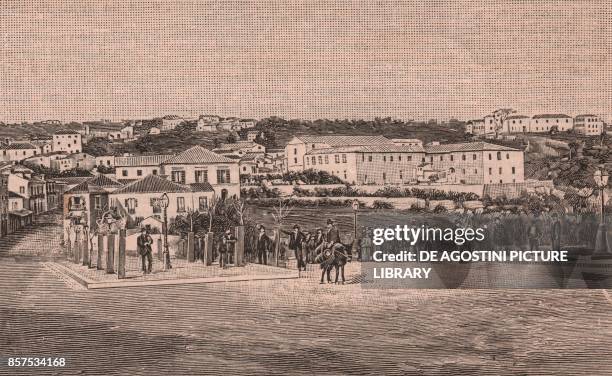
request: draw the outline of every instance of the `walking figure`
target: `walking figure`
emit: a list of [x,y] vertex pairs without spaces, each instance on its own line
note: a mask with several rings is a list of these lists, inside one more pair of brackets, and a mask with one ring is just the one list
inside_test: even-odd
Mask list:
[[256,251],[259,264],[267,265],[268,256],[267,256],[272,247],[272,243],[271,239],[267,236],[266,231],[264,226],[259,226],[259,234],[256,243]]
[[146,228],[143,227],[140,234],[137,239],[137,246],[138,252],[141,257],[142,263],[142,270],[144,274],[150,274],[152,271],[152,247],[153,239],[149,234]]

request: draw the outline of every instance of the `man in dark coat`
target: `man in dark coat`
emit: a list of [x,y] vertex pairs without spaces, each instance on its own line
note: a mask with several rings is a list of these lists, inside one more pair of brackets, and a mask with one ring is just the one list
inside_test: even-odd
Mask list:
[[234,260],[228,260],[231,256],[233,259],[234,247],[237,240],[232,234],[230,229],[227,229],[226,232],[221,241],[220,248],[220,267],[224,268],[227,267],[228,261],[230,262]]
[[267,265],[267,255],[272,247],[272,243],[271,239],[267,236],[266,231],[264,226],[260,226],[259,231],[258,237],[256,243],[256,251],[258,259],[259,264]]
[[555,251],[560,251],[561,247],[561,224],[559,219],[557,213],[553,213],[552,216],[553,221],[551,231],[551,236],[552,250]]
[[281,230],[284,233],[290,236],[289,241],[288,248],[294,251],[297,262],[298,269],[302,268],[306,271],[306,264],[303,257],[303,243],[305,238],[298,225],[294,224],[292,232]]
[[153,244],[153,240],[146,229],[147,228],[142,228],[140,234],[137,239],[137,248],[138,252],[142,259],[142,270],[144,274],[150,274],[152,271],[152,250],[151,245]]

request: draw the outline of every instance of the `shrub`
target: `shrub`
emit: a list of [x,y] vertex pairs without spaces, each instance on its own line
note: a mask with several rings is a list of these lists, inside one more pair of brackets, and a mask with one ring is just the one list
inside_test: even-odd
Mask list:
[[373,203],[372,208],[377,209],[393,209],[394,207],[395,206],[391,203],[387,201],[381,200],[375,200]]

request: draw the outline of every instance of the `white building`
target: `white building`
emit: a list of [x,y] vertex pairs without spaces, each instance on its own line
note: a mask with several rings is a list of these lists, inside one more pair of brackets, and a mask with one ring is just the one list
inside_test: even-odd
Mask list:
[[12,144],[0,146],[1,156],[0,156],[2,161],[21,161],[23,160],[39,154],[39,149],[35,146],[31,144],[27,143],[10,143]]
[[170,131],[174,129],[179,125],[184,122],[184,118],[174,115],[167,115],[162,118],[161,132],[162,131]]
[[54,152],[80,153],[82,150],[82,135],[75,131],[66,130],[62,130],[57,132],[53,135],[53,139],[52,143]]
[[604,130],[604,124],[601,118],[595,115],[585,114],[581,115],[577,115],[574,119],[574,128],[576,133],[587,136],[597,136],[602,134]]
[[239,162],[235,159],[231,159],[219,154],[213,152],[200,146],[195,146],[167,160],[162,163],[162,171],[164,175],[169,176],[172,181],[181,184],[208,183],[212,186],[216,194],[223,199],[230,196],[240,196]]
[[213,132],[217,130],[217,126],[220,122],[220,118],[215,115],[201,115],[198,119],[196,127],[196,131],[201,132],[207,131],[208,132]]
[[96,166],[114,167],[115,165],[115,156],[96,156],[95,158],[95,162]]
[[263,154],[266,152],[266,148],[262,145],[256,143],[252,141],[238,141],[235,143],[225,144],[220,147],[213,150],[213,152],[226,155],[231,154],[238,156],[242,156],[248,154],[258,153]]
[[504,121],[502,127],[502,133],[526,133],[530,131],[530,126],[531,118],[527,116],[521,115],[509,115]]
[[573,118],[567,115],[563,114],[542,114],[538,115],[534,115],[531,120],[530,125],[530,133],[547,133],[554,130],[559,131],[567,131],[574,128],[574,123]]
[[382,136],[353,136],[347,135],[325,136],[308,136],[297,136],[289,141],[285,148],[286,168],[290,171],[302,171],[308,168],[304,163],[304,157],[306,153],[314,149],[320,149],[333,147],[348,146],[383,145],[394,145],[393,141]]
[[161,163],[162,163],[172,157],[172,155],[149,155],[145,156],[133,156],[115,157],[115,178],[120,181],[140,179],[149,175],[156,175],[160,174],[161,168]]
[[206,211],[209,204],[216,194],[210,184],[204,183],[185,185],[172,182],[159,176],[149,175],[137,181],[133,182],[110,193],[111,206],[121,207],[133,220],[139,221],[151,217],[162,219],[162,208],[157,204],[164,193],[168,195],[169,201],[167,212],[169,222],[173,222],[177,215],[185,215],[191,211]]

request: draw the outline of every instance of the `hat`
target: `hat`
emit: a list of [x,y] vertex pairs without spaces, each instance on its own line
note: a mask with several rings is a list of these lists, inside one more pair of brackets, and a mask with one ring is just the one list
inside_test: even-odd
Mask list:
[[298,224],[294,224],[293,228],[296,229],[296,228],[299,229],[299,225]]
[[331,219],[327,219],[327,224],[333,224],[333,220]]

